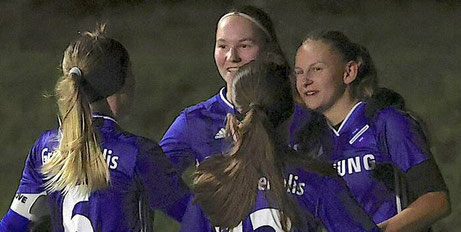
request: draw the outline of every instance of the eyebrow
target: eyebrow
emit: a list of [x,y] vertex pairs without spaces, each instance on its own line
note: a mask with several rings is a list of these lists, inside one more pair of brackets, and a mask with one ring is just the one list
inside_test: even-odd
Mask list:
[[[315,65],[320,64],[326,64],[326,63],[321,61],[317,61],[309,65],[309,68]],[[297,66],[295,66],[294,69],[303,69],[301,67]]]
[[[255,43],[255,40],[249,38],[245,38],[243,39],[242,39],[238,41],[239,43],[244,42],[250,42]],[[226,42],[226,40],[224,39],[220,39],[216,40],[216,42]]]

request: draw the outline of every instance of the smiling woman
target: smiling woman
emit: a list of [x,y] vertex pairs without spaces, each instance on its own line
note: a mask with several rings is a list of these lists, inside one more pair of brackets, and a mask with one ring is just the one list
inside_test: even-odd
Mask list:
[[435,222],[450,213],[450,204],[446,186],[429,148],[424,134],[419,124],[407,111],[390,107],[384,107],[372,115],[367,113],[372,104],[373,96],[377,96],[377,74],[371,57],[366,48],[349,40],[343,33],[336,31],[312,32],[297,50],[295,61],[296,85],[299,97],[305,106],[324,115],[329,125],[329,130],[324,132],[324,138],[329,138],[321,141],[324,152],[321,156],[333,163],[339,174],[343,177],[354,196],[364,209],[384,231],[425,231]]
[[231,101],[231,91],[227,91],[231,86],[234,74],[243,65],[260,58],[262,54],[272,54],[279,58],[280,63],[288,64],[278,42],[272,22],[268,15],[262,10],[252,6],[245,6],[231,10],[226,13],[218,20],[216,33],[215,50],[214,55],[217,68],[221,76],[226,83],[226,87],[222,88],[219,93],[206,101],[185,109],[181,113],[167,131],[160,143],[164,151],[170,159],[182,171],[195,162],[201,163],[206,157],[225,152],[229,148],[229,144],[225,140],[225,118],[228,113],[234,114],[235,110]]

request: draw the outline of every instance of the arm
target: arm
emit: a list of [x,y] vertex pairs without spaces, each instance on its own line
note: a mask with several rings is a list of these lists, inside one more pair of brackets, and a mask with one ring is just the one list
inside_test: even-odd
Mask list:
[[9,231],[28,231],[29,227],[32,223],[30,222],[36,222],[42,216],[49,214],[46,204],[46,193],[43,187],[43,176],[39,172],[41,165],[41,157],[39,156],[42,150],[41,147],[41,139],[38,139],[28,154],[19,187],[9,210],[0,223],[0,232]]
[[140,180],[143,191],[146,195],[149,206],[153,209],[159,209],[163,211],[168,215],[178,221],[181,221],[187,206],[187,204],[191,196],[189,189],[186,184],[182,181],[181,177],[178,172],[170,162],[157,144],[146,139],[140,139],[138,146],[140,150],[136,163],[136,174]]
[[430,192],[421,196],[405,209],[393,217],[377,225],[386,232],[401,231],[412,232],[423,231],[427,231],[430,226],[438,220],[446,216],[450,213],[450,205],[447,193],[445,192]]
[[395,216],[379,224],[379,226],[386,231],[423,231],[429,229],[432,224],[450,213],[451,208],[447,189],[442,176],[431,153],[424,134],[417,121],[408,116],[398,114],[391,117],[387,118],[385,125],[385,133],[384,138],[387,151],[391,158],[394,166],[398,167],[407,187],[411,204]]
[[181,174],[191,165],[195,162],[195,153],[190,145],[188,137],[192,135],[188,131],[188,127],[186,115],[183,111],[175,120],[169,128],[161,140],[160,145],[165,154],[168,158],[177,168],[180,174]]

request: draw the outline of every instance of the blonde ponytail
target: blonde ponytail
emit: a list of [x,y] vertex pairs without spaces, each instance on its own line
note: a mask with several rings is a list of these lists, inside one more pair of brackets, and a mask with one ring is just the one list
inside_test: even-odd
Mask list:
[[80,185],[85,185],[83,194],[88,194],[96,190],[104,188],[109,184],[109,170],[102,153],[98,137],[93,128],[91,117],[91,112],[88,101],[81,91],[81,77],[74,74],[68,74],[59,81],[56,86],[57,103],[59,108],[61,121],[60,136],[60,143],[53,156],[42,168],[42,172],[45,176],[46,180],[46,189],[51,192],[56,191],[61,191],[65,194],[73,187]]

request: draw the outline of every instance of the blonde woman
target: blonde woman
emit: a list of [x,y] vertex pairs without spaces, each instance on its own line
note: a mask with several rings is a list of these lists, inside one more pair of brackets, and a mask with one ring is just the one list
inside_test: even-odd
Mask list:
[[62,62],[62,76],[56,85],[56,94],[61,122],[59,129],[46,131],[40,136],[29,152],[17,193],[9,210],[0,223],[0,231],[26,231],[30,223],[39,217],[44,205],[50,209],[53,231],[141,231],[150,230],[149,220],[145,220],[150,209],[162,209],[176,219],[181,219],[185,203],[188,199],[188,189],[181,180],[158,145],[152,141],[123,131],[115,120],[128,111],[131,104],[134,88],[134,81],[131,71],[130,59],[127,51],[122,44],[104,34],[104,26],[100,26],[96,31],[83,33],[66,48]]

